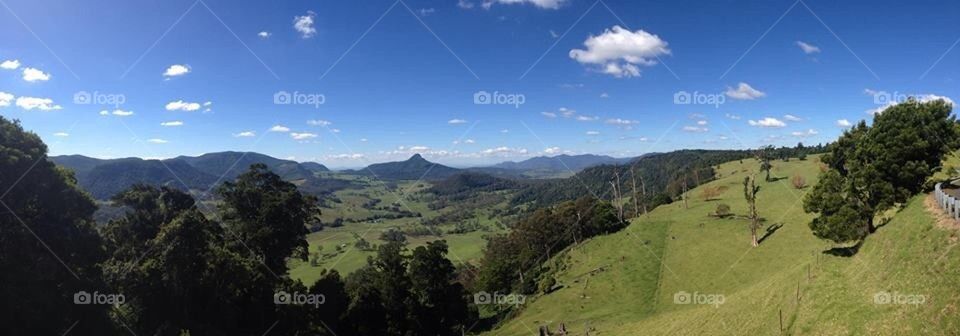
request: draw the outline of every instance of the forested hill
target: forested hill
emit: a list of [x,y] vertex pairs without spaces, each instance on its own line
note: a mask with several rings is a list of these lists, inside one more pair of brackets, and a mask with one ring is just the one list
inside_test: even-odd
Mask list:
[[220,152],[207,154],[197,157],[182,156],[165,160],[146,160],[138,158],[129,158],[104,160],[77,155],[50,157],[51,161],[74,171],[80,186],[97,199],[107,199],[135,184],[141,183],[156,186],[167,186],[183,190],[188,189],[205,191],[218,182],[233,180],[240,173],[247,170],[252,164],[263,163],[272,171],[288,181],[300,180],[301,191],[312,193],[322,193],[346,187],[350,184],[344,181],[322,179],[314,176],[314,172],[327,170],[320,164],[305,165],[292,161],[279,159],[258,153]]
[[[682,193],[685,187],[689,189],[713,179],[715,173],[712,167],[722,163],[763,155],[772,158],[797,157],[800,153],[807,154],[823,152],[825,147],[819,145],[812,147],[797,147],[765,148],[759,150],[683,150],[666,153],[649,154],[624,165],[604,165],[587,168],[569,178],[553,180],[531,186],[520,193],[511,201],[515,205],[530,203],[536,208],[573,200],[585,195],[594,196],[609,200],[614,198],[611,181],[616,181],[619,174],[619,188],[623,198],[628,199],[633,195],[635,182],[637,197],[642,203],[651,207],[668,202]],[[642,195],[645,188],[646,196]]]
[[368,176],[384,180],[438,180],[447,178],[461,172],[461,170],[428,161],[419,154],[416,154],[404,161],[373,164],[363,169],[343,171],[346,173],[357,175]]

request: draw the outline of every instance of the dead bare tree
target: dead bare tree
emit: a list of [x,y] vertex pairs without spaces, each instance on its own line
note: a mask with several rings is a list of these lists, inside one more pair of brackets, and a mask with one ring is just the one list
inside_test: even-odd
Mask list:
[[631,174],[633,194],[634,206],[635,216],[638,217],[640,216],[639,206],[639,202],[637,190],[636,178],[636,174],[635,170],[632,166],[631,169]]

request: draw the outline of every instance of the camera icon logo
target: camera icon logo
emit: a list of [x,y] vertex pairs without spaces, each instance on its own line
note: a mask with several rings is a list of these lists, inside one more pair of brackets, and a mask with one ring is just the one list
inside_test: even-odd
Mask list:
[[274,303],[280,305],[284,305],[291,304],[293,300],[292,301],[292,296],[291,294],[284,291],[281,291],[274,294]]
[[78,91],[80,92],[76,92],[73,96],[73,101],[75,104],[82,105],[90,104],[91,103],[91,99],[92,97],[90,93],[86,91]]
[[679,91],[674,94],[674,104],[682,105],[686,105],[691,103],[692,99],[692,97],[690,93],[685,91]]
[[484,291],[480,291],[482,292],[475,293],[474,296],[474,300],[476,305],[482,305],[491,304],[493,301],[493,297],[491,294]]
[[677,304],[690,304],[692,301],[692,297],[690,293],[683,291],[681,291],[674,294],[674,303]]
[[874,94],[874,103],[878,105],[886,105],[892,102],[893,98],[891,94],[885,91],[879,91]]
[[492,102],[492,96],[489,92],[485,91],[479,91],[473,94],[474,101],[474,104],[483,105],[491,104]]
[[275,104],[280,105],[284,105],[291,104],[292,100],[292,97],[290,93],[285,91],[280,91],[275,93],[273,97],[274,103]]
[[74,303],[74,304],[83,305],[91,304],[92,302],[92,295],[89,293],[85,291],[82,291],[75,293],[73,297]]
[[892,300],[892,296],[890,293],[886,292],[879,292],[874,295],[874,303],[877,304],[890,304]]

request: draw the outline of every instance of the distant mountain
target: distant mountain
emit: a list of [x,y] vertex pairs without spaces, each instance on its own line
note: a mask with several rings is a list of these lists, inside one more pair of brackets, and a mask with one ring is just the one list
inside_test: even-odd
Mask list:
[[359,170],[344,171],[347,173],[374,177],[385,180],[437,180],[446,178],[454,175],[462,170],[430,162],[425,159],[419,154],[415,154],[406,161],[393,162],[374,164]]
[[252,164],[261,163],[285,180],[297,182],[302,191],[314,194],[322,194],[350,187],[351,183],[341,180],[318,178],[314,172],[328,171],[326,167],[318,163],[301,164],[294,161],[279,159],[253,152],[220,152],[206,154],[196,157],[182,156],[165,160],[145,160],[138,158],[113,159],[105,160],[76,155],[50,157],[51,161],[74,171],[81,187],[91,193],[96,199],[107,199],[137,183],[159,186],[206,191],[212,188],[215,184],[233,180],[248,169]]
[[536,157],[518,162],[508,161],[489,167],[515,171],[520,173],[525,176],[537,178],[542,177],[563,177],[572,175],[587,168],[607,164],[626,164],[636,158],[615,158],[610,156],[589,154],[577,155],[568,155],[567,154],[550,157],[544,156]]

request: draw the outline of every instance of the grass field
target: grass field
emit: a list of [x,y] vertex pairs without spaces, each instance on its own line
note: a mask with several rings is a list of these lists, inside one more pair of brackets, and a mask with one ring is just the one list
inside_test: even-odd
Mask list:
[[[780,335],[782,313],[783,335],[898,335],[909,334],[954,335],[960,333],[960,316],[956,310],[960,301],[960,253],[955,248],[957,231],[938,228],[924,207],[922,195],[913,199],[850,258],[821,253],[835,246],[813,237],[807,225],[813,217],[802,210],[802,197],[810,188],[794,189],[789,178],[798,174],[814,185],[819,162],[813,155],[807,161],[773,162],[775,182],[759,182],[758,209],[766,227],[783,225],[752,249],[746,220],[708,217],[720,202],[730,205],[735,214],[746,213],[742,183],[744,176],[755,173],[759,164],[751,159],[718,166],[719,178],[704,187],[726,186],[719,199],[706,201],[698,197],[703,187],[691,191],[687,209],[679,202],[657,208],[647,217],[634,219],[631,226],[618,233],[593,239],[567,250],[561,257],[567,268],[556,276],[563,288],[547,295],[529,299],[518,316],[487,334],[494,335],[531,335],[543,324],[554,330],[562,323],[574,334],[607,335]],[[879,293],[899,294],[901,298],[926,298],[923,304],[877,304],[874,297]],[[721,305],[675,303],[676,296],[723,300]]]
[[[367,221],[361,220],[376,214],[387,214],[391,211],[364,209],[363,204],[374,199],[381,199],[377,206],[388,206],[396,203],[400,209],[419,213],[425,218],[433,218],[443,213],[456,210],[449,207],[436,210],[430,210],[422,191],[430,186],[429,182],[397,182],[395,188],[366,178],[354,181],[363,184],[364,188],[340,190],[334,193],[341,203],[329,203],[330,207],[321,209],[321,218],[326,223],[331,223],[336,218],[352,219],[359,222],[349,222],[340,227],[328,227],[318,232],[308,234],[309,251],[320,255],[319,263],[314,266],[308,261],[294,260],[290,262],[290,276],[310,285],[319,278],[324,269],[335,269],[344,276],[366,265],[367,258],[375,255],[376,251],[364,251],[353,247],[360,237],[372,244],[379,244],[381,234],[388,230],[420,225],[421,218],[413,217]],[[469,262],[476,264],[482,254],[482,249],[486,243],[484,236],[502,232],[503,228],[497,223],[497,219],[489,218],[489,209],[477,209],[470,220],[478,223],[485,229],[462,234],[445,233],[457,223],[444,223],[434,228],[436,235],[408,236],[409,250],[435,240],[446,240],[449,247],[448,258],[455,264]],[[503,202],[494,207],[505,207],[507,203]]]

